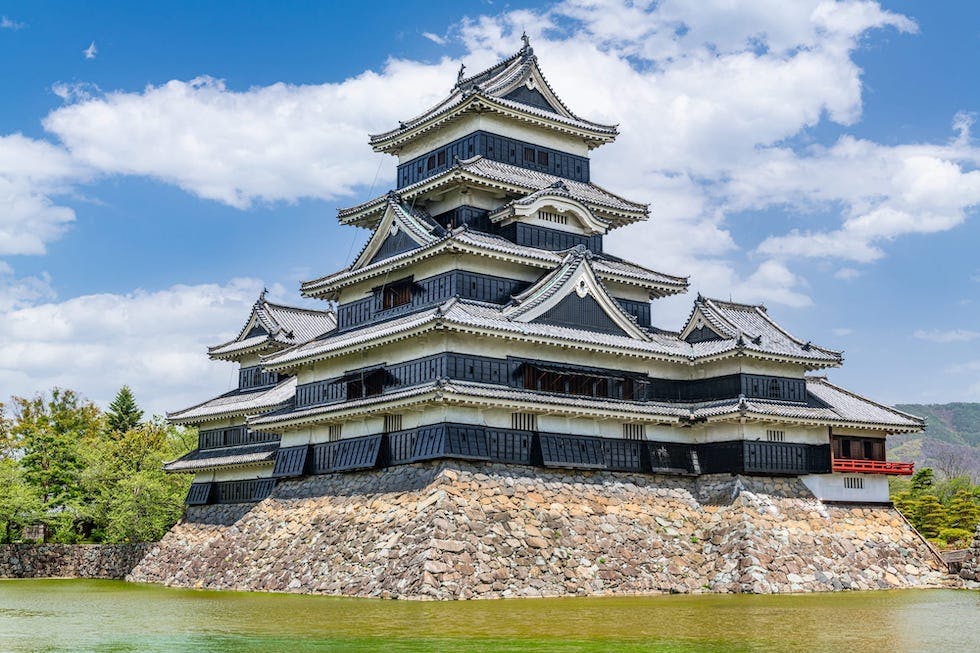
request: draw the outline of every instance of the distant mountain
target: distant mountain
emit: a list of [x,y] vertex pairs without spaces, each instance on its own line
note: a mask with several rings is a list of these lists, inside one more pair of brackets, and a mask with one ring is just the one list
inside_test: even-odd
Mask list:
[[900,404],[895,408],[926,419],[926,431],[920,434],[889,436],[889,459],[911,461],[916,463],[916,467],[929,466],[946,475],[970,474],[976,482],[980,482],[980,403],[952,403],[948,404]]

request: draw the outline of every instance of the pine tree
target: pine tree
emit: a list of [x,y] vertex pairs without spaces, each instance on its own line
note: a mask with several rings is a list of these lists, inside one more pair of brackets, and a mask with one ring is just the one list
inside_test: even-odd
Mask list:
[[931,468],[925,467],[916,472],[911,479],[911,491],[914,496],[918,496],[926,492],[931,490],[934,484],[934,473]]
[[144,412],[138,408],[130,388],[124,385],[119,391],[111,404],[107,413],[107,419],[110,429],[117,433],[125,433],[139,425]]
[[945,508],[936,495],[926,494],[921,497],[918,501],[914,511],[915,519],[913,523],[916,527],[926,538],[933,539],[937,538],[940,531],[946,526],[947,516]]
[[972,533],[976,528],[978,520],[980,520],[980,507],[974,501],[969,491],[961,490],[955,494],[950,503],[948,510],[948,526],[951,528],[962,529]]

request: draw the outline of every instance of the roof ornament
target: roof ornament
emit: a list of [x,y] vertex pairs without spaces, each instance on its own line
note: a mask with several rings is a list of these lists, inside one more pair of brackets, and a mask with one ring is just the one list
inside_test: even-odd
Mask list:
[[529,56],[533,54],[533,50],[530,45],[530,41],[525,29],[522,33],[521,40],[522,38],[523,44],[521,49],[521,53],[526,56]]
[[761,335],[757,335],[751,339],[753,344],[757,345],[761,345],[762,341],[762,337]]
[[258,304],[266,301],[266,297],[268,290],[265,286],[260,293],[258,300]]
[[805,351],[810,351],[812,347],[812,343],[811,341],[807,341],[801,348]]
[[464,63],[460,63],[460,67],[458,72],[456,85],[459,86],[462,81],[463,81],[464,77],[464,72],[466,67]]

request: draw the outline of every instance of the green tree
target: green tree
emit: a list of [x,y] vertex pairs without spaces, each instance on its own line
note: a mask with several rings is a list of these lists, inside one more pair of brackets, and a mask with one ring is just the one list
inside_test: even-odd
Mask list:
[[976,529],[978,521],[980,521],[980,508],[974,500],[972,494],[969,490],[959,490],[952,498],[948,507],[948,524],[949,528],[961,529],[966,530],[972,533]]
[[84,508],[94,527],[93,536],[111,542],[158,540],[179,518],[183,510],[183,500],[191,480],[184,475],[171,475],[163,471],[163,463],[186,453],[192,446],[192,439],[185,429],[177,428],[160,421],[152,421],[122,433],[106,432],[96,445],[85,451],[85,470],[81,478],[86,496],[91,497]]
[[110,405],[106,416],[109,428],[116,433],[124,433],[137,427],[141,422],[144,412],[139,408],[129,386],[123,385]]
[[81,453],[86,444],[96,441],[106,425],[100,410],[70,390],[54,388],[49,397],[38,395],[31,399],[14,397],[15,413],[9,429],[13,448],[23,453],[19,461],[25,480],[42,501],[46,530],[55,532],[59,540],[73,540],[78,510],[77,502],[81,496],[79,481],[83,465]]
[[926,494],[919,498],[913,510],[913,523],[920,532],[927,538],[934,539],[938,537],[940,530],[946,526],[947,517],[945,508],[936,495]]
[[36,492],[25,480],[18,462],[10,458],[0,458],[0,543],[9,543],[19,538],[24,528],[39,522],[42,512],[42,502]]
[[934,484],[934,473],[931,468],[925,467],[916,472],[912,477],[911,482],[911,489],[913,496],[919,496],[930,490]]

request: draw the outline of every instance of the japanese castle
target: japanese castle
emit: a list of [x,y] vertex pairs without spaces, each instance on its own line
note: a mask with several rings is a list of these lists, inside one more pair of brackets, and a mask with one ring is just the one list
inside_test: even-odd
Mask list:
[[449,96],[430,110],[370,139],[373,150],[398,157],[396,190],[338,212],[341,224],[369,229],[373,233],[350,267],[301,284],[302,295],[328,302],[329,310],[317,311],[273,304],[261,295],[235,339],[208,349],[210,358],[239,364],[238,388],[168,416],[172,422],[199,428],[198,448],[166,466],[167,471],[194,474],[187,504],[255,502],[271,495],[277,482],[310,475],[346,473],[442,459],[459,459],[529,466],[667,475],[736,474],[800,477],[816,498],[831,502],[888,502],[887,474],[911,474],[912,464],[885,461],[885,436],[922,430],[922,420],[864,398],[811,373],[842,365],[842,354],[786,332],[763,307],[696,296],[686,322],[675,332],[651,324],[651,301],[688,291],[688,280],[624,260],[603,250],[606,233],[648,219],[648,207],[609,192],[592,181],[589,151],[616,139],[617,128],[577,116],[554,94],[526,37],[521,50],[479,74],[465,76],[462,68]]

